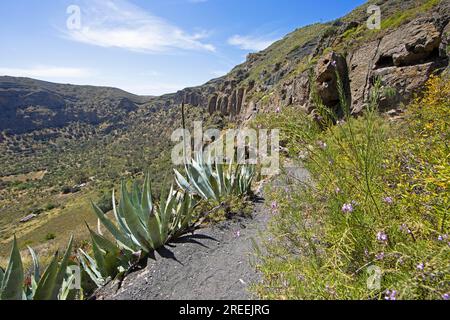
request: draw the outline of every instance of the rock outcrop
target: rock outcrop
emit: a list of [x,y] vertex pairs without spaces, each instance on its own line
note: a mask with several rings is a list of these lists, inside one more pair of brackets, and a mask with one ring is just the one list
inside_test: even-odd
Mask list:
[[347,63],[343,56],[333,51],[323,56],[318,62],[315,69],[315,85],[317,89],[317,93],[324,105],[338,112],[338,110],[340,103],[340,95],[337,89],[338,83],[341,82],[345,91],[346,98],[349,99],[349,83]]

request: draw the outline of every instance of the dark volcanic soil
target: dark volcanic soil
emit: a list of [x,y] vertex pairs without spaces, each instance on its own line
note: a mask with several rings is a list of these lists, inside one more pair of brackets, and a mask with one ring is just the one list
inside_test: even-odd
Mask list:
[[[128,275],[123,282],[120,288],[118,282],[114,282],[101,289],[95,296],[96,299],[118,300],[246,300],[256,298],[248,291],[251,285],[259,282],[260,277],[252,263],[255,257],[254,252],[253,239],[259,244],[261,239],[260,232],[265,230],[271,217],[270,205],[262,199],[255,202],[253,219],[237,219],[221,223],[214,226],[196,231],[194,235],[185,236],[156,254],[156,261],[150,259],[146,268]],[[308,172],[300,166],[292,164],[284,167],[283,173],[270,182],[275,187],[285,187],[294,183],[307,183],[310,178]]]
[[224,222],[212,227],[199,230],[193,235],[185,236],[169,246],[162,252],[156,254],[156,261],[150,259],[147,267],[126,277],[119,291],[117,283],[109,285],[96,294],[96,299],[131,300],[194,300],[204,300],[208,299],[217,300],[240,300],[253,298],[248,289],[250,285],[259,281],[260,276],[252,266],[253,244],[252,239],[258,241],[259,231],[264,230],[270,217],[269,211],[261,201],[255,204],[254,215],[253,219],[242,219]]

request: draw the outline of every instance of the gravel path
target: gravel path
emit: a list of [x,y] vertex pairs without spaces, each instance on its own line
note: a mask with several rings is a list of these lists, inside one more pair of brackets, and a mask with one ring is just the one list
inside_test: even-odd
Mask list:
[[215,226],[199,230],[193,235],[185,236],[169,246],[163,251],[156,254],[156,261],[150,259],[148,266],[144,269],[127,276],[119,290],[117,283],[109,285],[98,292],[96,299],[127,300],[244,300],[253,298],[248,290],[249,286],[259,281],[260,277],[251,263],[253,252],[253,239],[258,242],[258,236],[260,231],[264,230],[270,217],[270,213],[261,200],[255,204],[253,219],[241,219],[233,221],[226,221]]

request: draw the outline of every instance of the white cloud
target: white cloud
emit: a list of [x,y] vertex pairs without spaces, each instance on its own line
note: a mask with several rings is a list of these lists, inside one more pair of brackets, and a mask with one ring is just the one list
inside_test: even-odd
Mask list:
[[247,50],[260,51],[265,49],[277,40],[269,39],[265,39],[261,37],[244,36],[238,35],[234,35],[228,39],[228,43],[231,45],[235,46],[243,50]]
[[81,78],[85,78],[90,76],[93,74],[90,70],[82,68],[61,67],[49,66],[36,66],[29,68],[4,68],[0,67],[0,75],[4,75],[20,77],[24,77],[46,79],[71,78],[69,79]]
[[203,32],[191,34],[157,16],[151,14],[125,0],[118,0],[114,1],[110,0],[85,0],[81,8],[81,28],[67,31],[66,34],[72,40],[93,45],[104,47],[114,47],[143,52],[162,52],[176,49],[189,50],[215,51],[215,47],[202,41],[207,37],[207,33]]

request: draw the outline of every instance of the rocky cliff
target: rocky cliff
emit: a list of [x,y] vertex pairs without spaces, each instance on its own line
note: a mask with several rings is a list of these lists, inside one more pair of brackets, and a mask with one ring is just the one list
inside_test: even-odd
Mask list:
[[[247,120],[259,111],[272,110],[290,105],[310,111],[315,108],[310,96],[312,84],[317,88],[317,92],[325,105],[331,108],[337,108],[339,99],[336,87],[338,73],[343,81],[353,113],[360,113],[367,102],[370,90],[376,78],[380,79],[385,88],[389,88],[390,94],[382,98],[381,106],[385,111],[399,108],[410,100],[421,88],[431,74],[441,72],[448,66],[450,50],[450,1],[422,0],[386,0],[384,1],[370,1],[343,18],[329,23],[312,25],[295,31],[262,52],[249,55],[246,62],[233,69],[227,76],[211,81],[200,87],[189,88],[163,98],[165,106],[183,103],[204,107],[211,113],[217,112],[241,121]],[[380,30],[369,30],[366,25],[370,14],[366,11],[370,4],[380,5],[382,17]]]

